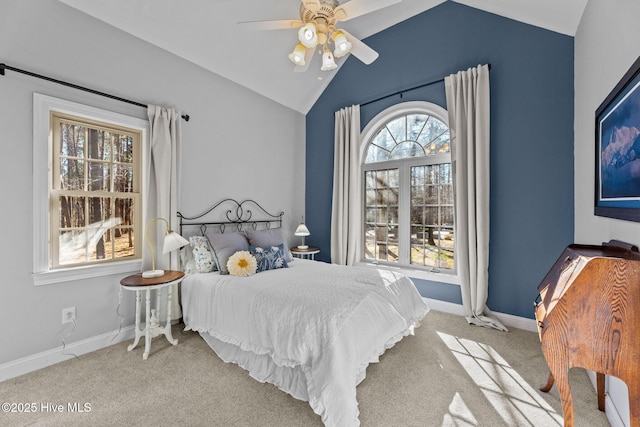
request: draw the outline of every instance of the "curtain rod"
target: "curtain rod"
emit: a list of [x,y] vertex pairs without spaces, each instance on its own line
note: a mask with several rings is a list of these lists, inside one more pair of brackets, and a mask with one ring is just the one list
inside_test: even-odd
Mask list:
[[[440,79],[435,80],[425,83],[406,89],[389,94],[360,104],[361,107],[366,105],[371,104],[390,97],[397,95],[401,95],[407,92],[439,83],[444,81],[444,77]],[[488,67],[490,71],[491,65],[489,62]]]
[[[62,85],[91,93],[130,104],[145,108],[149,107],[148,105],[133,101],[113,95],[102,92],[56,79],[38,74],[32,72],[7,65],[3,63],[0,63],[0,75],[5,75],[5,69],[24,74],[33,77],[56,83]],[[190,118],[188,114],[182,114],[181,117],[188,122]]]

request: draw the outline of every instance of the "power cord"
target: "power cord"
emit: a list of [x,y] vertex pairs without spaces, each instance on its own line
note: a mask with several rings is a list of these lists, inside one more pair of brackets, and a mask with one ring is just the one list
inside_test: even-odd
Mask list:
[[62,340],[62,354],[66,356],[72,356],[77,359],[79,359],[79,358],[76,354],[72,353],[65,353],[66,345],[66,339],[75,331],[77,324],[76,320],[74,315],[71,319],[73,323],[73,327],[65,336]]
[[116,315],[120,318],[119,327],[117,334],[114,335],[110,341],[111,342],[120,334],[122,330],[122,326],[125,319],[125,316],[123,315],[119,312],[121,305],[123,293],[122,291],[122,287],[119,287],[118,302],[117,308],[116,311]]

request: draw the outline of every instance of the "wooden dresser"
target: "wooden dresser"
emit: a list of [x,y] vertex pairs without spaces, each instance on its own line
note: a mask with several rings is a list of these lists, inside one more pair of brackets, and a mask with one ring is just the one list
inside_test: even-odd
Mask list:
[[629,402],[631,427],[640,427],[640,254],[637,247],[613,240],[600,246],[572,244],[566,248],[538,287],[539,295],[535,305],[535,311],[543,352],[551,371],[547,384],[540,389],[546,392],[550,390],[555,380],[562,403],[565,427],[574,426],[572,399],[568,381],[568,370],[573,367],[581,367],[596,372],[599,410],[604,410],[604,375],[611,375],[619,378],[625,382],[629,390]]

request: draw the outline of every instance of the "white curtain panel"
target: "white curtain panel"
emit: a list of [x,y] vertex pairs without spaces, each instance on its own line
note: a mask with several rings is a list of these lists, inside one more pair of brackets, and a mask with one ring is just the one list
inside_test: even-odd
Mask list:
[[[168,220],[171,230],[178,231],[177,209],[178,197],[178,183],[181,146],[181,114],[175,110],[152,105],[148,105],[148,115],[150,126],[149,139],[150,143],[146,158],[148,162],[147,173],[147,186],[145,206],[146,221],[159,217]],[[156,268],[175,270],[179,269],[179,256],[176,250],[169,254],[162,254],[162,244],[165,230],[163,221],[156,221],[152,226],[156,230],[150,230],[150,236],[156,249]],[[172,289],[172,299],[171,320],[182,318],[178,294],[178,286],[174,285]],[[148,270],[151,265],[150,254],[145,243],[143,254],[143,263]],[[166,295],[163,291],[160,297],[160,315],[164,317],[167,304]]]
[[456,245],[456,264],[461,283],[462,300],[466,319],[470,323],[506,331],[505,326],[492,315],[486,304],[488,293],[490,182],[490,110],[489,67],[485,64],[445,77],[446,98],[451,134],[452,163],[455,206]]
[[360,224],[359,158],[360,138],[360,105],[354,105],[335,112],[335,140],[331,235],[331,261],[336,264],[343,265],[353,265],[357,260],[357,253]]

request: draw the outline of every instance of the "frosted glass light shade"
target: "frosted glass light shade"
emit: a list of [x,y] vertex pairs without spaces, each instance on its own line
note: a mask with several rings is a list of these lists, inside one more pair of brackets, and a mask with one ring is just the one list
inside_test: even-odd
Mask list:
[[323,52],[322,59],[322,63],[321,70],[324,71],[328,71],[337,68],[337,65],[334,60],[333,55],[330,51],[326,50]]
[[305,66],[305,60],[306,48],[302,43],[298,43],[295,47],[292,53],[288,56],[289,58],[294,64],[303,66],[304,64]]
[[333,36],[335,48],[333,53],[335,57],[339,58],[349,53],[352,47],[352,45],[347,39],[345,34],[340,31],[336,31]]
[[310,22],[300,28],[298,32],[298,39],[305,47],[310,48],[314,48],[318,43],[318,37],[315,24]]

